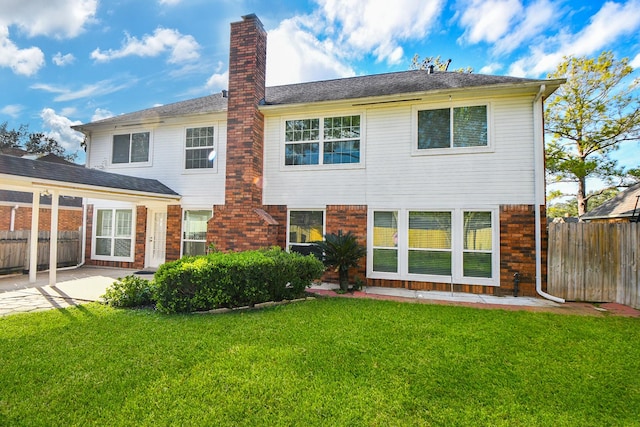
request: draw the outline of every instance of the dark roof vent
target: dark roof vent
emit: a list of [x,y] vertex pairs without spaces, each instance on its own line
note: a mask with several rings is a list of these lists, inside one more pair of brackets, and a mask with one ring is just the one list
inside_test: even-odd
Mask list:
[[429,74],[433,74],[434,72],[434,68],[435,68],[434,64],[429,64],[427,67],[427,73]]
[[227,98],[228,96],[228,92],[227,90],[223,90],[221,91],[222,95],[223,98]]

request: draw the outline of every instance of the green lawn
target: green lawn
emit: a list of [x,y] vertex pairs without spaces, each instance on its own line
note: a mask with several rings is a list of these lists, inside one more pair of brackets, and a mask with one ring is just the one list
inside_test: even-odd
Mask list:
[[487,425],[529,426],[639,425],[640,419],[640,319],[583,317],[367,300],[334,298],[304,302],[257,311],[217,315],[161,315],[148,310],[118,310],[94,304],[73,309],[0,317],[0,426],[169,425],[332,426]]

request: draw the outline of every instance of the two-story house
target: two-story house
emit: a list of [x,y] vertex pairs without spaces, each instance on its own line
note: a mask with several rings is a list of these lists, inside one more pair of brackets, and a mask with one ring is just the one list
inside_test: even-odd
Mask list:
[[265,87],[266,33],[255,14],[231,25],[229,91],[118,116],[73,127],[87,135],[87,167],[138,177],[156,179],[180,195],[180,202],[136,203],[88,199],[87,263],[139,268],[152,267],[187,254],[203,254],[211,244],[220,250],[241,250],[276,245],[292,250],[307,251],[310,243],[338,230],[354,232],[368,249],[360,274],[367,285],[496,294],[513,292],[515,273],[519,274],[521,295],[534,295],[545,287],[546,255],[543,120],[543,102],[564,80],[541,80],[451,72],[409,71],[272,87]]

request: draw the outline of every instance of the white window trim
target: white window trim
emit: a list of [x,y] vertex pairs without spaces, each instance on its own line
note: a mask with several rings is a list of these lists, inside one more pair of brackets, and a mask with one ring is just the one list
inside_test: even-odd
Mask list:
[[[323,239],[326,234],[326,221],[327,223],[326,209],[322,208],[287,208],[287,217],[286,240],[286,251],[289,252],[290,250],[290,213],[293,211],[299,212],[297,211],[319,212],[318,211],[323,213],[323,229],[322,233]],[[293,243],[297,245],[310,246],[310,243]]]
[[[367,227],[367,277],[374,279],[402,280],[489,286],[500,286],[500,236],[499,209],[495,207],[469,207],[441,209],[430,207],[432,208],[400,208],[396,209],[382,208],[369,208],[368,212]],[[447,276],[408,273],[408,225],[409,212],[451,212],[452,228],[452,276]],[[463,276],[463,242],[464,238],[463,221],[464,212],[491,212],[492,224],[492,271],[494,278],[467,277]],[[373,234],[374,228],[373,218],[374,212],[398,212],[398,272],[394,273],[373,271]]]
[[[426,104],[416,105],[412,106],[411,126],[411,156],[446,155],[481,153],[489,153],[495,151],[493,140],[493,110],[491,102],[457,102],[455,103],[450,102],[446,103]],[[487,106],[487,145],[474,147],[454,147],[444,148],[418,149],[418,111],[449,108],[450,109],[461,107],[472,107],[474,106]]]
[[[154,144],[153,142],[154,134],[151,130],[147,129],[139,129],[135,130],[125,129],[120,130],[122,131],[117,131],[113,132],[110,136],[110,144],[109,163],[110,167],[115,168],[127,168],[148,167],[152,166],[153,152],[153,148]],[[130,160],[128,163],[113,163],[114,136],[127,134],[131,135],[137,133],[149,133],[149,145],[148,162],[136,162],[132,163]]]
[[[200,240],[185,240],[184,237],[185,213],[188,211],[207,211],[212,213],[209,219],[213,218],[213,211],[210,207],[206,207],[200,208],[194,207],[184,208],[183,206],[182,212],[181,223],[180,246],[180,257],[184,256],[184,242],[192,241],[195,242],[200,242]],[[205,247],[206,251],[208,251],[206,247],[206,237],[205,239]]]
[[[213,123],[198,125],[193,125],[185,126],[182,130],[182,157],[181,170],[183,175],[198,174],[218,174],[218,159],[220,158],[219,139],[219,130],[220,124],[217,122]],[[216,156],[213,162],[213,168],[201,168],[189,169],[185,168],[187,147],[186,146],[186,135],[187,129],[201,128],[204,127],[213,127],[214,133],[213,151],[216,151]]]
[[[132,206],[129,205],[125,206],[94,206],[92,224],[92,240],[91,259],[94,260],[121,262],[134,262],[134,258],[136,241],[136,209]],[[132,232],[131,239],[131,252],[129,257],[97,255],[96,252],[96,248],[97,230],[96,230],[98,210],[110,210],[115,214],[116,210],[132,210],[132,221],[131,228]],[[115,230],[115,222],[113,226]]]
[[[280,150],[280,171],[291,171],[312,170],[323,169],[321,170],[342,169],[361,169],[365,168],[366,139],[366,115],[364,111],[320,114],[304,114],[282,117],[280,127],[281,132],[279,140]],[[313,165],[285,165],[285,148],[287,144],[285,140],[286,130],[286,122],[292,120],[319,119],[320,134],[323,135],[324,123],[324,118],[334,117],[355,116],[360,115],[360,163],[347,163],[325,164],[321,163]],[[321,138],[319,141],[319,161],[323,160],[323,144],[325,141]]]

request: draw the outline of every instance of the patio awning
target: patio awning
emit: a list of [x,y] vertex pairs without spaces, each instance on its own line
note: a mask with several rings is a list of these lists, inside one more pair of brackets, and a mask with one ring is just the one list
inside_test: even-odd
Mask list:
[[[64,196],[126,201],[137,204],[154,203],[175,203],[181,199],[180,195],[157,180],[116,174],[80,166],[55,163],[5,155],[0,155],[0,189],[32,193],[32,213],[31,236],[37,236],[40,202],[40,194],[52,195],[51,208],[51,228],[49,278],[50,285],[56,284],[57,246],[58,221],[59,197]],[[36,281],[37,263],[37,239],[31,239],[30,246],[29,278],[32,283]]]

